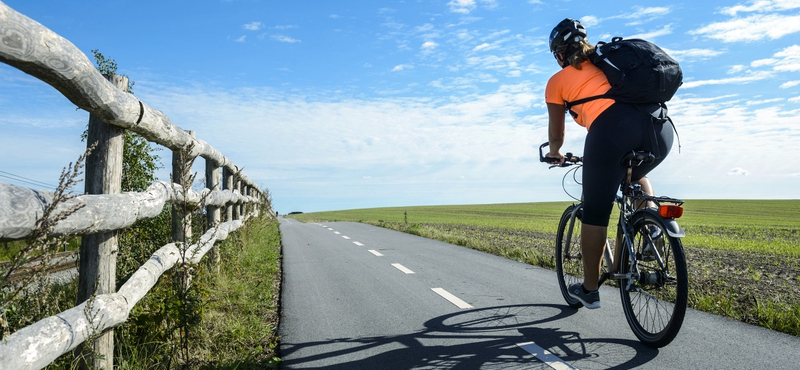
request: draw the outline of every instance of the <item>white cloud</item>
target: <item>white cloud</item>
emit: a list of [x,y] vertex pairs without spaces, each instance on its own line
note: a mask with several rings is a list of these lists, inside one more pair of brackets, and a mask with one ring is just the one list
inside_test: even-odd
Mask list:
[[793,45],[773,55],[778,59],[774,67],[775,71],[788,72],[795,72],[800,71],[800,45]]
[[263,26],[262,22],[259,22],[256,21],[243,25],[243,28],[252,31],[256,31],[262,28],[263,28]]
[[757,14],[742,18],[735,18],[727,21],[717,22],[689,32],[691,34],[703,36],[728,43],[737,42],[751,42],[766,39],[777,39],[795,33],[800,32],[800,15],[762,14]]
[[794,97],[787,100],[790,102],[795,103],[800,103],[800,96],[796,96],[798,97]]
[[452,12],[458,13],[467,14],[476,8],[476,4],[475,0],[451,0],[448,4]]
[[480,3],[491,9],[497,6],[496,1],[497,0],[451,0],[448,4],[450,7],[451,12],[463,14],[468,14],[474,10],[478,7],[478,3]]
[[781,89],[785,89],[800,85],[800,80],[796,80],[792,81],[789,81],[782,84],[780,86]]
[[275,30],[285,30],[298,28],[298,26],[294,25],[278,25],[274,26],[268,28],[270,29]]
[[786,99],[780,98],[772,98],[774,99],[759,100],[755,100],[749,101],[745,104],[749,105],[747,106],[758,105],[781,102],[785,100]]
[[653,40],[660,36],[668,35],[672,33],[671,25],[667,25],[659,29],[654,31],[643,33],[632,35],[627,38],[638,38],[648,40]]
[[757,81],[763,80],[773,76],[772,72],[764,71],[759,72],[753,72],[751,75],[726,78],[694,81],[687,81],[680,87],[683,89],[687,89],[707,85],[741,84],[751,83]]
[[662,16],[670,13],[671,9],[667,7],[648,7],[646,8],[639,8],[636,14],[634,14],[638,17],[657,16]]
[[631,12],[605,18],[601,18],[591,15],[584,16],[579,19],[586,27],[593,27],[605,21],[614,20],[628,20],[627,26],[640,25],[661,17],[670,13],[671,9],[667,7],[644,7],[636,6]]
[[[142,99],[170,107],[168,115],[177,124],[190,122],[190,128],[238,165],[243,166],[248,177],[270,189],[278,205],[290,202],[288,193],[298,191],[305,197],[323,184],[332,198],[350,201],[376,196],[353,184],[367,175],[377,184],[373,191],[395,193],[391,196],[381,194],[381,198],[417,205],[424,201],[454,201],[446,197],[456,196],[460,202],[498,184],[529,187],[533,176],[531,144],[543,141],[547,133],[543,119],[535,126],[519,116],[542,98],[530,85],[501,85],[492,93],[481,95],[455,95],[440,99],[419,98],[331,99],[332,94],[322,91],[307,95],[291,95],[279,89],[270,88],[219,90],[201,86],[186,87],[164,86],[142,88]],[[469,180],[465,188],[454,189],[451,182],[462,176]],[[507,201],[504,194],[480,197],[491,202]],[[423,194],[440,194],[437,189],[449,189],[434,200]],[[243,132],[247,135],[232,135],[231,132]],[[290,152],[294,155],[274,155]]]
[[406,69],[410,69],[414,67],[411,65],[405,64],[401,64],[394,67],[393,67],[391,71],[394,72],[402,71]]
[[438,45],[436,42],[431,41],[427,41],[422,44],[421,48],[423,51],[424,52],[430,52],[434,50]]
[[725,53],[724,51],[709,49],[703,49],[697,48],[682,50],[673,50],[664,48],[665,51],[671,56],[680,62],[687,60],[704,60],[716,57]]
[[241,43],[245,42],[246,36],[244,35],[240,37],[236,39],[235,38],[235,42],[237,42]]
[[747,176],[749,175],[749,171],[739,167],[737,167],[729,170],[727,173],[728,176]]
[[795,72],[800,71],[800,45],[794,45],[784,49],[781,51],[774,54],[772,58],[762,59],[751,62],[751,66],[755,68],[760,67],[771,67],[774,71],[781,72]]
[[592,27],[600,23],[600,19],[595,16],[594,16],[588,15],[590,16],[584,16],[579,19],[580,22],[586,27]]
[[[720,79],[716,79],[692,81],[685,82],[681,88],[691,88],[706,85],[740,84],[753,82],[773,77],[776,73],[785,72],[796,72],[800,71],[800,45],[792,45],[774,54],[772,58],[759,59],[751,62],[749,66],[752,70],[748,69],[748,66],[739,64],[732,66],[727,73],[733,75],[743,73],[744,75]],[[779,86],[782,88],[787,88],[795,86],[800,82],[788,81]]]
[[749,5],[739,5],[723,8],[720,13],[736,17],[738,12],[768,12],[788,10],[800,8],[800,2],[793,0],[754,0],[756,1],[751,1]]
[[473,52],[474,51],[491,50],[496,48],[496,46],[494,46],[491,44],[487,43],[483,43],[473,48]]
[[727,73],[730,74],[734,74],[742,72],[746,70],[747,68],[747,66],[743,65],[735,65],[731,67]]
[[280,42],[289,43],[299,43],[303,41],[296,39],[295,39],[291,37],[283,35],[272,35],[271,37],[275,40]]

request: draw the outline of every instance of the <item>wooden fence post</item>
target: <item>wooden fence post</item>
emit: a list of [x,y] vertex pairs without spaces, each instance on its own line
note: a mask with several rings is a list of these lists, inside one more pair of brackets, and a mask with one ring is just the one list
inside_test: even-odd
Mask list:
[[[188,151],[173,150],[172,155],[172,182],[180,185],[187,191],[191,189],[191,171],[194,158],[188,158]],[[189,211],[183,207],[185,205],[172,202],[172,229],[173,241],[185,243],[191,238],[192,233],[191,216]],[[195,137],[194,131],[187,131],[191,137]]]
[[[223,189],[233,191],[233,175],[231,171],[227,167],[223,167]],[[225,218],[226,222],[232,221],[234,220],[233,215],[233,203],[229,203],[225,206],[226,218]]]
[[[241,205],[237,202],[237,203],[233,204],[233,220],[237,220],[241,219],[240,206]],[[234,180],[234,188],[240,195],[241,193],[241,182],[239,178],[239,176],[235,176]]]
[[[87,148],[97,142],[96,147],[86,160],[85,183],[85,194],[121,194],[121,186],[125,129],[107,123],[90,113],[87,141]],[[94,294],[116,293],[116,263],[118,248],[117,231],[83,236],[80,249],[79,280],[77,302],[79,304],[87,300]],[[93,344],[93,350],[89,351],[82,346],[78,348],[77,354],[91,355],[94,369],[113,369],[113,330],[108,330],[97,337]],[[127,91],[128,85],[127,77],[115,75],[105,75],[107,79],[120,90]],[[80,362],[80,367],[85,369],[89,366],[84,357]]]
[[[220,169],[213,161],[207,159],[205,160],[206,186],[210,191],[215,191],[220,190]],[[221,220],[221,215],[220,208],[216,206],[208,206],[206,210],[207,216],[207,228],[218,227]],[[211,256],[212,265],[216,270],[217,274],[219,274],[220,264],[220,255],[218,247],[214,246],[211,251],[212,255]]]

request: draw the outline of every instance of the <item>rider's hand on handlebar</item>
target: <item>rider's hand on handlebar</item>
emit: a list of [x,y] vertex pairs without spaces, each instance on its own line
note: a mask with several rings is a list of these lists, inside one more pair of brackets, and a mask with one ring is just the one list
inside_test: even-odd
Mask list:
[[544,157],[544,161],[549,164],[553,165],[560,166],[564,164],[565,158],[560,152],[556,152],[555,154],[551,153],[546,154]]

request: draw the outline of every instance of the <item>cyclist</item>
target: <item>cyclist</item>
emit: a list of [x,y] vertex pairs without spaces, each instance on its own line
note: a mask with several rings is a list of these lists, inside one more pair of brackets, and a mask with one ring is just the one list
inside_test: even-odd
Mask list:
[[[635,167],[631,180],[640,184],[645,193],[654,195],[653,187],[645,175],[662,162],[670,150],[673,142],[673,128],[671,123],[653,118],[651,107],[638,106],[615,101],[611,99],[597,99],[573,107],[571,112],[574,120],[588,131],[584,144],[583,175],[583,205],[581,243],[584,268],[584,282],[573,284],[569,287],[569,294],[588,308],[600,308],[598,284],[602,255],[607,235],[607,229],[616,193],[626,173],[626,169],[621,160],[625,154],[634,150],[660,153],[654,163]],[[551,32],[549,40],[550,49],[561,69],[550,78],[546,87],[545,96],[549,117],[549,136],[550,150],[546,157],[553,163],[562,164],[565,158],[560,152],[565,137],[565,102],[603,94],[609,90],[610,86],[603,72],[588,60],[588,56],[595,48],[588,43],[586,29],[579,21],[568,18],[559,23]]]

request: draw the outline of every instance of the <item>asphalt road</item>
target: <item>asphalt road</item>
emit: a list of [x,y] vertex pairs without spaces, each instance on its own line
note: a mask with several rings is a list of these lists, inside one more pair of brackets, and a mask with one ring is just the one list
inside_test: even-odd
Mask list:
[[602,308],[598,310],[572,309],[563,302],[554,272],[469,249],[411,235],[357,223],[304,224],[293,219],[281,219],[283,254],[282,316],[280,325],[282,369],[527,369],[756,369],[762,367],[785,369],[800,369],[800,338],[775,332],[692,310],[688,311],[681,331],[673,343],[661,349],[653,349],[640,344],[628,327],[620,303],[618,289],[607,287],[601,290]]

